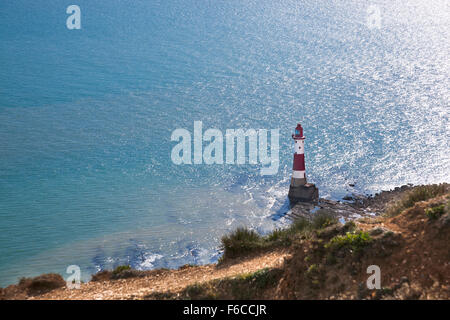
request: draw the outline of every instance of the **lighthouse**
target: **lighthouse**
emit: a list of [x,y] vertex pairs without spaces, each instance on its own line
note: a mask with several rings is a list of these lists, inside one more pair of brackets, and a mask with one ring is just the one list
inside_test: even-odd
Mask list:
[[298,124],[292,137],[294,140],[294,150],[293,171],[291,181],[291,186],[296,187],[301,185],[305,185],[307,183],[305,171],[304,145],[305,138],[303,135],[303,129],[301,125],[302,124]]
[[294,133],[292,137],[294,141],[294,150],[293,169],[289,192],[288,196],[291,201],[294,202],[300,201],[305,202],[313,201],[318,199],[318,190],[315,185],[307,182],[305,166],[305,160],[304,149],[305,138],[303,134],[303,129],[300,123],[298,123]]

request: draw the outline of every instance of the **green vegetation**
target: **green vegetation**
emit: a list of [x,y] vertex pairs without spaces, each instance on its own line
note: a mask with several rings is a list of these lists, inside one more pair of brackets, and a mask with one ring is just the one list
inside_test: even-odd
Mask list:
[[439,218],[445,211],[445,205],[443,204],[441,205],[429,208],[428,207],[425,211],[426,216],[430,219],[433,220]]
[[326,249],[337,250],[344,248],[350,248],[354,252],[359,251],[370,243],[372,239],[368,233],[363,231],[358,230],[360,231],[348,232],[344,235],[338,235],[332,238],[325,246]]
[[187,296],[192,298],[201,295],[206,299],[214,299],[215,295],[211,293],[208,292],[210,288],[209,284],[203,284],[195,283],[193,284],[188,286],[183,290],[183,294]]
[[117,266],[112,272],[113,275],[116,275],[122,272],[127,270],[131,270],[131,266],[127,265],[120,265],[122,266]]
[[254,299],[260,297],[262,293],[268,288],[275,286],[281,275],[282,271],[278,269],[271,269],[265,268],[252,273],[242,274],[232,278],[219,279],[204,283],[198,283],[188,286],[181,292],[180,297],[182,299]]
[[268,245],[268,243],[258,234],[255,231],[244,228],[239,228],[230,234],[222,237],[222,247],[224,251],[223,258],[233,258],[243,254],[258,250]]
[[319,229],[325,228],[331,225],[336,224],[338,220],[329,212],[325,210],[318,210],[315,214],[314,218],[312,222],[312,229],[316,230]]
[[449,185],[445,183],[441,184],[436,184],[423,186],[419,186],[414,188],[408,192],[398,201],[392,204],[387,208],[386,213],[389,216],[394,216],[399,214],[403,211],[408,208],[413,207],[416,202],[423,201],[433,198],[446,193],[448,189]]
[[314,264],[310,265],[306,272],[306,276],[310,278],[312,278],[316,276],[316,275],[320,273],[320,269],[318,265],[317,264]]
[[317,212],[311,221],[305,218],[296,220],[287,229],[277,229],[265,236],[260,235],[254,231],[244,228],[239,228],[230,234],[222,237],[222,249],[225,252],[219,262],[223,262],[225,259],[238,257],[253,252],[270,249],[277,247],[289,247],[297,237],[307,237],[311,231],[327,227],[338,222],[337,219],[327,212]]
[[269,268],[265,268],[252,273],[248,273],[242,274],[231,280],[236,284],[241,284],[245,283],[251,285],[255,289],[263,289],[270,285],[274,284],[277,278],[275,273]]
[[305,273],[305,277],[308,281],[311,288],[315,288],[315,289],[319,288],[322,283],[325,279],[325,271],[322,265],[317,264],[314,264],[310,265]]

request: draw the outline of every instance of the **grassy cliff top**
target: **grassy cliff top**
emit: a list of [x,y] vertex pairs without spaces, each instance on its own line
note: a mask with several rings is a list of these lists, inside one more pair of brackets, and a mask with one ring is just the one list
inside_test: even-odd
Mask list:
[[[149,271],[137,271],[123,265],[111,271],[103,271],[93,276],[92,282],[82,284],[80,289],[67,289],[62,277],[54,274],[44,275],[30,279],[24,278],[19,283],[0,290],[0,299],[450,299],[450,237],[450,189],[448,184],[423,186],[406,186],[365,198],[360,197],[349,203],[327,202],[325,206],[310,217],[294,216],[292,225],[285,229],[278,229],[264,236],[245,228],[240,228],[222,238],[224,254],[219,263],[203,266],[186,265],[176,270],[161,269]],[[336,218],[345,208],[361,212],[376,211],[378,215],[370,215],[342,224]],[[367,268],[374,265],[379,266],[381,274],[381,287],[377,289],[367,289],[366,282],[369,276]]]

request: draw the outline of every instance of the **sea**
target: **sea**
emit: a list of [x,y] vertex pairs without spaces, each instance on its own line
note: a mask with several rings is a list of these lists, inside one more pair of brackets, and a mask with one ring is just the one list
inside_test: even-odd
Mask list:
[[[375,1],[327,0],[115,0],[31,1],[0,1],[0,287],[17,282],[19,278],[54,272],[68,278],[67,266],[80,266],[82,280],[87,282],[93,273],[125,264],[141,270],[213,263],[221,257],[220,237],[243,225],[264,234],[288,224],[284,216],[289,207],[287,196],[293,161],[293,132],[298,122],[304,127],[307,181],[317,184],[321,197],[338,200],[349,194],[372,194],[402,185],[450,182],[450,2],[446,0]],[[279,130],[279,168],[273,175],[261,175],[260,163],[174,164],[171,153],[177,142],[170,137],[177,128],[193,133],[195,120],[202,123],[204,132],[209,129]],[[75,11],[67,10],[70,5],[78,6],[80,29],[68,27]]]

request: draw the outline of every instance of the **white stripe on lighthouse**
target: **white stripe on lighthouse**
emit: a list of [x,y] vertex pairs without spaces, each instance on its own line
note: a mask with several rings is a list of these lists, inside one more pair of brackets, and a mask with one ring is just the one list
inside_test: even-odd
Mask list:
[[295,140],[295,144],[294,153],[299,154],[304,154],[304,140]]
[[305,171],[295,171],[294,169],[292,177],[294,178],[298,178],[301,179],[305,178]]

